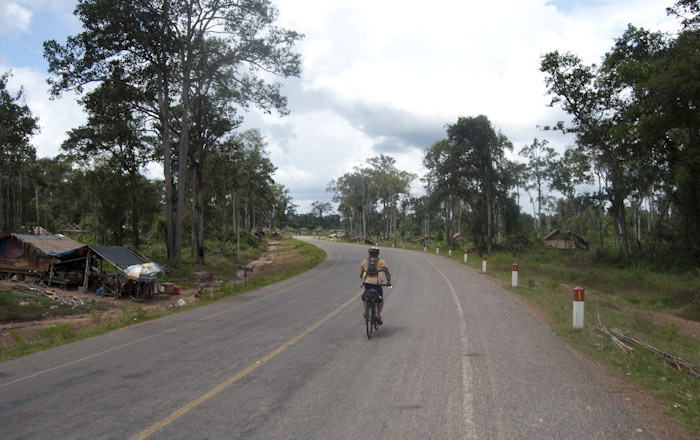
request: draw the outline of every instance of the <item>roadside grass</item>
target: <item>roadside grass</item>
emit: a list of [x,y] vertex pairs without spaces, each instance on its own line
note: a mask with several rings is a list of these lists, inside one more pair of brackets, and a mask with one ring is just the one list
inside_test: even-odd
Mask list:
[[92,310],[104,310],[105,306],[96,302],[88,304],[73,305],[61,303],[42,295],[36,295],[20,292],[13,292],[5,291],[0,293],[0,321],[21,321],[36,320],[54,316],[61,316],[88,313]]
[[[23,336],[15,332],[9,332],[16,345],[12,347],[0,348],[0,362],[21,357],[40,351],[107,333],[125,327],[197,307],[263,287],[297,275],[316,266],[326,259],[326,252],[312,245],[295,239],[285,239],[280,242],[281,259],[275,258],[275,263],[266,266],[244,285],[235,283],[237,267],[245,261],[228,258],[208,258],[212,263],[204,267],[183,263],[181,271],[170,271],[169,280],[181,283],[189,288],[193,288],[197,285],[196,276],[198,269],[205,270],[223,280],[217,289],[206,289],[199,300],[182,307],[166,310],[159,309],[147,310],[137,304],[127,303],[120,306],[121,312],[118,317],[103,317],[103,311],[98,308],[75,310],[75,313],[90,313],[90,319],[94,326],[84,330],[77,330],[66,324],[61,324],[41,330],[37,341],[26,341]],[[52,308],[59,304],[48,298],[39,298],[42,306],[37,308],[35,313],[25,319],[37,319],[47,310],[53,310],[56,316],[67,313],[58,313],[58,309]],[[26,296],[15,292],[0,292],[0,298],[6,303],[0,303],[0,311],[5,311],[4,304],[13,304],[21,302]],[[251,261],[256,257],[251,254],[247,262]]]
[[[633,335],[650,346],[698,366],[696,371],[700,372],[700,340],[679,333],[679,326],[674,323],[659,325],[636,311],[658,311],[697,321],[700,320],[700,272],[680,274],[658,270],[647,264],[640,264],[625,268],[597,263],[595,254],[577,251],[543,250],[530,254],[518,254],[495,252],[488,256],[486,275],[501,281],[504,288],[529,300],[549,315],[553,331],[572,346],[610,368],[640,388],[662,400],[667,411],[676,421],[696,434],[700,434],[700,380],[674,366],[668,365],[640,346],[635,346],[633,354],[626,354],[612,343],[609,337],[589,326],[602,322],[607,328],[615,328]],[[573,329],[573,288],[583,286],[585,293],[585,323],[583,329]],[[483,261],[481,255],[469,254],[467,265],[481,273]],[[463,264],[464,249],[453,250],[451,258]],[[518,287],[512,287],[513,262],[518,264]],[[447,257],[449,253],[440,249],[440,254]]]

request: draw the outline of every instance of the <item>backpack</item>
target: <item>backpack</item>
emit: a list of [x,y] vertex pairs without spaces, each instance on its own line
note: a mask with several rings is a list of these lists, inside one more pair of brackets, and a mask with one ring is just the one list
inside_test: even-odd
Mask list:
[[378,272],[377,268],[378,264],[378,258],[376,257],[371,257],[369,258],[368,258],[367,275],[375,276]]

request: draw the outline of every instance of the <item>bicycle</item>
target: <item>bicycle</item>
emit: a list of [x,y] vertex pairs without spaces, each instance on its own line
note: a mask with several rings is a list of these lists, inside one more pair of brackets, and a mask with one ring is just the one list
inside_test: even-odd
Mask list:
[[[373,331],[378,329],[379,326],[377,316],[377,304],[380,298],[376,290],[372,289],[367,289],[366,292],[369,290],[375,292],[375,295],[368,295],[366,299],[363,293],[363,299],[367,304],[367,311],[365,315],[366,330],[368,339],[371,339]],[[386,286],[390,289],[393,287],[390,285],[383,284],[382,286]]]

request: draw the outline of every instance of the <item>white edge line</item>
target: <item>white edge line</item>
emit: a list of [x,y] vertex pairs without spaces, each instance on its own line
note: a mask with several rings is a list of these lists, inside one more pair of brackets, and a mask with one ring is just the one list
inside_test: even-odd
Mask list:
[[472,376],[472,367],[470,359],[467,355],[467,335],[465,318],[458,297],[454,288],[447,277],[432,261],[428,260],[437,272],[443,277],[449,288],[456,305],[459,319],[460,329],[460,336],[462,347],[462,379],[463,401],[463,416],[465,428],[464,439],[476,439],[475,425],[473,418],[473,401],[472,384],[471,380]]

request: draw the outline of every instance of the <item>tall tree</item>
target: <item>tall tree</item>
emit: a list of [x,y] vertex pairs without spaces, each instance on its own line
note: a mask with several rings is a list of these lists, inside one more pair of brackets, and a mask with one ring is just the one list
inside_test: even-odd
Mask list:
[[489,120],[484,114],[476,117],[460,117],[456,123],[447,126],[448,140],[463,152],[460,156],[461,171],[467,180],[478,182],[485,212],[485,216],[487,243],[487,252],[491,253],[494,234],[494,214],[497,204],[497,190],[501,185],[500,176],[505,176],[505,150],[512,150],[512,145],[502,133],[496,131]]
[[93,166],[95,160],[104,157],[114,168],[105,167],[105,171],[128,175],[128,184],[121,196],[130,202],[119,205],[128,206],[129,220],[132,245],[138,248],[140,244],[140,210],[141,200],[145,195],[139,186],[141,168],[153,159],[153,151],[146,139],[147,134],[143,116],[133,108],[137,98],[131,95],[136,91],[124,83],[120,77],[116,76],[105,81],[85,96],[81,101],[88,114],[88,119],[84,126],[71,130],[67,139],[61,147],[64,151],[69,152],[88,166]]
[[433,144],[425,153],[423,163],[428,171],[423,179],[427,186],[428,193],[434,202],[442,206],[444,210],[445,244],[448,247],[452,245],[451,240],[452,236],[451,229],[454,204],[460,199],[472,201],[476,185],[475,180],[468,173],[472,168],[465,168],[461,158],[465,151],[457,144],[448,140],[442,140]]
[[346,216],[359,217],[360,221],[360,233],[364,240],[367,240],[367,221],[369,212],[374,209],[378,198],[377,193],[377,188],[372,178],[372,172],[367,168],[355,166],[353,170],[334,180],[329,183],[327,190],[333,193],[333,201],[339,203],[339,211]]
[[[5,221],[6,213],[5,208],[10,201],[5,198],[6,192],[4,188],[13,177],[21,180],[23,165],[34,159],[36,155],[36,149],[29,144],[29,138],[38,131],[38,119],[33,116],[27,105],[23,103],[23,88],[14,94],[9,91],[7,85],[10,74],[5,73],[0,76],[0,232],[4,232],[8,229]],[[22,206],[15,204],[13,211],[18,215]],[[21,216],[14,226],[20,227]],[[17,186],[21,190],[21,183]]]
[[606,56],[605,67],[616,72],[620,87],[625,88],[628,104],[623,115],[631,128],[629,134],[635,141],[633,150],[640,173],[638,194],[652,195],[655,189],[664,193],[671,203],[682,227],[677,233],[684,238],[678,242],[692,248],[700,245],[700,116],[697,110],[700,105],[700,85],[696,73],[700,67],[700,6],[697,1],[678,1],[669,12],[682,18],[683,28],[676,38],[669,38],[664,34],[650,32],[630,26]]
[[[528,159],[528,165],[525,171],[525,176],[526,182],[525,189],[529,191],[533,189],[536,193],[533,203],[533,208],[536,221],[536,227],[538,234],[542,235],[542,226],[541,222],[542,214],[542,206],[548,197],[549,189],[555,173],[554,168],[558,155],[554,149],[548,146],[548,140],[539,141],[535,138],[532,144],[524,147],[520,150],[519,155]],[[535,210],[535,206],[534,200],[537,204]]]
[[632,173],[635,169],[629,165],[633,162],[630,136],[626,136],[627,128],[621,116],[624,111],[623,91],[615,79],[614,72],[592,65],[585,65],[578,56],[568,53],[563,55],[556,51],[543,55],[540,68],[547,76],[545,81],[551,100],[549,106],[560,105],[572,118],[570,125],[558,124],[558,128],[567,133],[574,133],[577,138],[576,147],[589,157],[610,183],[610,187],[607,194],[616,223],[618,243],[624,255],[629,256],[629,248],[625,207],[625,200],[630,193]]
[[[312,208],[312,212],[316,217],[316,214],[321,222],[324,213],[333,211],[331,203],[325,202],[316,201],[311,204]],[[315,217],[314,219],[314,227],[315,225]]]
[[382,212],[384,227],[384,236],[393,240],[396,238],[397,206],[400,196],[410,192],[410,183],[417,177],[411,173],[397,169],[395,165],[396,161],[393,157],[382,154],[380,156],[368,159],[366,162],[370,167],[373,180],[377,189],[377,193],[379,200],[383,206]]
[[[302,35],[276,27],[277,11],[268,0],[112,0],[80,0],[75,10],[86,31],[69,39],[64,47],[50,40],[44,46],[50,72],[58,76],[51,83],[54,94],[73,88],[79,90],[90,82],[103,81],[116,64],[125,70],[132,86],[140,90],[144,111],[155,117],[154,126],[160,131],[166,184],[166,196],[168,207],[167,236],[168,258],[177,262],[181,261],[187,178],[187,159],[189,150],[192,106],[196,87],[204,82],[224,84],[231,89],[231,101],[245,109],[252,104],[268,112],[275,110],[286,115],[286,98],[280,94],[280,83],[267,83],[268,74],[285,77],[300,75],[300,58],[292,49]],[[174,143],[170,134],[172,127],[179,127],[178,141]],[[173,125],[173,102],[177,103],[179,121]],[[177,171],[172,168],[172,157],[177,158]],[[206,59],[207,70],[198,69]],[[176,196],[171,190],[174,184],[178,190]]]

